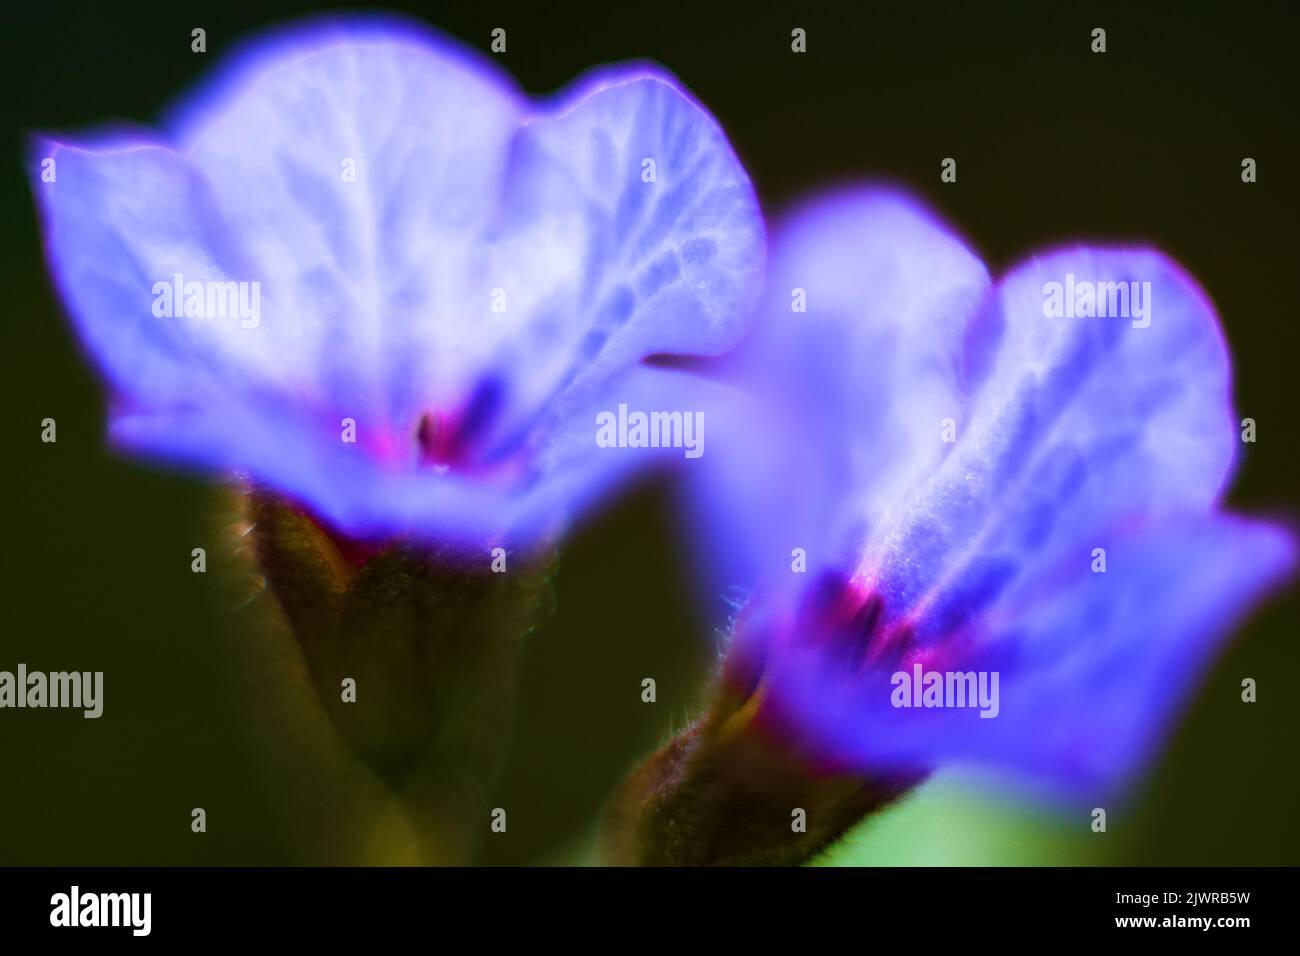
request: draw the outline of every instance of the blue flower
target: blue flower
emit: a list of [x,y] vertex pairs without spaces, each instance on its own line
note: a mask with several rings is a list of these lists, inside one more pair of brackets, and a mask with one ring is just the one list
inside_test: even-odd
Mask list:
[[647,458],[597,449],[595,415],[623,404],[679,406],[690,376],[642,361],[657,353],[714,354],[734,343],[761,284],[764,227],[749,180],[714,119],[664,72],[646,65],[599,70],[552,99],[531,102],[490,62],[416,26],[390,20],[345,19],[299,26],[254,44],[155,131],[113,129],[83,137],[34,139],[30,159],[51,271],[84,345],[112,389],[110,438],[132,452],[170,462],[245,475],[288,496],[346,535],[369,539],[403,534],[478,547],[487,538],[528,546],[554,532]]
[[768,291],[759,326],[729,368],[753,396],[725,429],[714,427],[709,470],[697,472],[696,520],[712,524],[704,562],[714,586],[742,585],[725,675],[750,700],[748,714],[825,769],[872,774],[949,765],[995,771],[1054,794],[1115,792],[1147,762],[1235,622],[1294,569],[1295,537],[1279,525],[1225,513],[1220,502],[1243,444],[1232,402],[1230,357],[1213,306],[1192,277],[1159,251],[1144,248],[1075,246],[1033,255],[995,282],[962,241],[914,201],[889,188],[864,187],[829,193],[800,207],[773,236]]

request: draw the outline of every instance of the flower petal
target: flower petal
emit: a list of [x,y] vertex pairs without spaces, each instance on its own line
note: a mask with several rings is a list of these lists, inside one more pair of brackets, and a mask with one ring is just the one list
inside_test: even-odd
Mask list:
[[240,236],[263,284],[263,309],[280,362],[279,380],[404,443],[426,410],[457,407],[470,392],[503,327],[490,310],[494,285],[484,236],[494,227],[512,139],[523,116],[523,105],[510,82],[494,65],[433,34],[402,27],[370,27],[363,20],[273,36],[243,53],[199,105],[185,112],[173,137],[211,188],[233,231]]
[[796,208],[775,231],[767,288],[758,324],[730,373],[755,394],[755,401],[714,413],[711,456],[690,491],[694,518],[712,531],[702,568],[717,588],[789,581],[793,549],[802,548],[811,564],[838,562],[884,514],[902,492],[925,476],[951,447],[938,442],[942,419],[965,408],[969,400],[963,367],[967,325],[992,287],[984,266],[957,236],[925,207],[889,187],[865,185],[828,193]]
[[[1047,567],[1023,580],[979,618],[954,635],[947,649],[865,671],[833,670],[813,647],[790,647],[768,664],[769,693],[799,740],[814,741],[816,750],[839,763],[877,772],[887,766],[932,766],[939,762],[1006,771],[1055,794],[1081,788],[1099,797],[1122,786],[1150,755],[1221,643],[1248,609],[1295,570],[1295,535],[1275,525],[1230,517],[1183,514],[1152,525],[1111,530],[1107,573],[1092,573],[1086,565]],[[897,707],[891,702],[893,673],[912,673],[916,664],[925,671],[998,673],[996,717],[980,718],[980,708]]]
[[[154,314],[161,286],[169,293],[176,274],[222,283],[246,278],[250,267],[241,245],[226,226],[205,183],[178,153],[148,141],[114,139],[98,152],[46,139],[32,143],[33,164],[53,159],[54,181],[37,180],[34,188],[44,216],[47,257],[61,293],[85,345],[101,365],[118,392],[140,406],[182,407],[213,400],[214,393],[239,389],[258,369],[238,359],[239,344],[261,340],[260,330],[242,328],[238,315],[197,319],[184,316],[184,300],[176,304],[177,316]],[[275,355],[251,351],[264,373],[274,368]]]
[[[1036,258],[1001,281],[994,302],[977,317],[975,339],[996,346],[966,353],[970,378],[981,383],[967,420],[958,419],[957,446],[927,480],[898,501],[890,517],[877,528],[857,573],[860,584],[884,598],[886,625],[907,625],[921,641],[943,639],[956,624],[978,613],[1033,564],[1060,560],[1069,555],[1085,566],[1102,530],[1126,517],[1147,520],[1163,514],[1208,509],[1214,504],[1234,462],[1236,438],[1231,403],[1229,361],[1213,307],[1194,281],[1172,261],[1155,251],[1081,248]],[[1083,282],[1145,283],[1149,325],[1130,317],[1055,317],[1044,314],[1045,286],[1069,275]]]
[[[549,105],[532,110],[492,66],[432,33],[387,21],[345,20],[276,35],[249,47],[207,92],[187,102],[167,135],[41,146],[35,159],[57,152],[58,182],[34,184],[44,212],[51,264],[83,338],[117,391],[115,438],[159,457],[245,472],[303,500],[346,533],[498,534],[516,519],[532,525],[539,501],[575,513],[602,490],[596,480],[545,481],[546,450],[570,427],[564,416],[591,406],[649,353],[719,350],[738,335],[762,267],[762,222],[749,182],[716,123],[668,78],[646,68],[605,71]],[[175,278],[184,283],[245,283],[258,289],[261,320],[154,317],[150,290]],[[435,471],[426,459],[425,428],[459,458]],[[356,446],[339,442],[344,418],[355,422]],[[593,439],[590,458],[593,475],[607,473]],[[588,490],[576,500],[555,500],[562,487]],[[654,159],[656,176],[643,179],[643,159]],[[672,408],[672,394],[646,402]]]
[[732,346],[743,330],[761,286],[765,228],[751,184],[717,124],[665,74],[640,67],[597,71],[528,122],[514,144],[511,174],[503,206],[507,213],[496,256],[503,285],[519,304],[517,326],[494,360],[516,391],[493,433],[495,439],[510,438],[567,393],[583,394],[645,357],[661,353],[712,355]]

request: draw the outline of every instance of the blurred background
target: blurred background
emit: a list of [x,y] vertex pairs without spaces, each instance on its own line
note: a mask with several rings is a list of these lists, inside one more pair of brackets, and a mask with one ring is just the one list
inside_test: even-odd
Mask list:
[[[815,186],[861,177],[887,177],[926,195],[998,272],[1035,247],[1071,238],[1148,239],[1179,259],[1213,295],[1236,360],[1238,410],[1258,421],[1258,444],[1248,445],[1230,503],[1244,509],[1294,515],[1300,481],[1297,404],[1297,89],[1290,4],[1212,7],[1186,3],[1136,11],[1130,3],[1047,4],[817,3],[475,3],[393,5],[484,50],[495,26],[509,33],[503,65],[528,92],[548,93],[596,64],[645,57],[672,69],[723,124],[770,212]],[[113,456],[103,445],[104,397],[63,320],[45,272],[21,156],[24,130],[69,130],[115,118],[146,123],[256,29],[318,9],[301,3],[223,1],[218,4],[15,4],[4,12],[3,286],[10,300],[0,330],[5,505],[0,668],[104,670],[105,716],[93,721],[71,711],[0,711],[0,864],[283,864],[345,861],[352,796],[295,748],[292,707],[264,654],[247,576],[220,558],[229,489]],[[528,642],[510,763],[491,803],[509,809],[508,834],[484,837],[484,864],[585,861],[592,823],[609,791],[633,764],[699,710],[723,605],[696,600],[667,487],[648,484],[588,524],[566,547],[556,585],[559,611]],[[1293,592],[1260,611],[1214,666],[1160,761],[1100,836],[1089,832],[1088,806],[1041,809],[943,777],[856,830],[826,861],[841,864],[1003,863],[1300,864],[1298,602]],[[188,554],[197,545],[216,555],[207,575],[191,574]],[[939,161],[957,157],[959,183],[940,184]],[[207,29],[208,54],[190,53],[190,29]],[[190,808],[207,809],[208,833],[190,833]],[[1240,703],[1241,678],[1259,681],[1258,703]],[[57,419],[58,444],[39,442],[42,418]],[[807,29],[808,53],[790,53],[790,30]],[[1090,30],[1107,29],[1108,53],[1090,53]],[[1257,159],[1259,182],[1241,184],[1240,161]],[[641,679],[657,680],[658,703],[640,702]]]

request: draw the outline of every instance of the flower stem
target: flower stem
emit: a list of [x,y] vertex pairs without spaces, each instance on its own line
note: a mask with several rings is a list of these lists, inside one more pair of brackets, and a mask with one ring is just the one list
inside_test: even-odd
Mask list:
[[468,863],[489,830],[489,798],[508,748],[522,639],[551,612],[554,555],[504,573],[494,573],[487,547],[480,566],[470,566],[464,558],[396,542],[377,547],[362,547],[339,541],[310,517],[275,495],[255,489],[246,496],[254,555],[307,667],[321,707],[348,748],[385,784],[405,810],[425,862]]
[[770,723],[760,686],[743,692],[724,676],[710,709],[702,719],[670,741],[630,775],[616,793],[608,809],[601,840],[604,859],[614,865],[676,866],[695,865],[796,865],[809,862],[866,815],[878,811],[910,790],[925,777],[924,772],[866,776],[819,769]]

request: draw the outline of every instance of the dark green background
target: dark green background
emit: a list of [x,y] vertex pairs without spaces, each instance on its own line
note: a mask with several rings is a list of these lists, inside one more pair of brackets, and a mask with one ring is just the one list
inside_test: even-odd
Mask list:
[[[1174,4],[1138,11],[1133,3],[1010,5],[903,3],[781,5],[688,3],[502,4],[479,0],[410,8],[418,17],[483,48],[494,26],[509,30],[505,65],[530,92],[549,92],[596,63],[648,57],[672,69],[723,123],[770,210],[815,185],[860,176],[888,176],[926,194],[998,270],[1040,245],[1078,237],[1151,240],[1182,261],[1215,297],[1236,357],[1238,408],[1259,422],[1259,443],[1248,446],[1231,502],[1246,509],[1291,513],[1297,490],[1297,113],[1293,24],[1282,6]],[[237,639],[244,581],[221,566],[204,576],[189,573],[191,547],[221,548],[212,485],[112,456],[102,443],[104,398],[62,319],[45,274],[20,156],[23,129],[71,129],[117,117],[146,123],[250,31],[311,9],[295,3],[10,5],[4,14],[3,287],[7,306],[1,323],[4,525],[0,666],[106,671],[106,713],[96,722],[67,711],[0,711],[0,864],[285,863],[331,859],[329,829],[307,846],[271,807],[310,803],[328,818],[335,795],[301,775],[273,731],[277,681],[254,673]],[[577,534],[564,554],[557,615],[529,644],[512,762],[493,802],[510,810],[509,834],[486,840],[485,862],[581,859],[591,816],[628,766],[693,711],[713,652],[706,609],[695,608],[665,489],[645,488]],[[1106,836],[1088,833],[1086,807],[1048,814],[965,791],[943,779],[856,833],[837,860],[863,862],[985,862],[1300,863],[1297,781],[1297,601],[1292,593],[1261,611],[1219,661],[1166,754],[1128,808],[1113,810]],[[939,184],[939,160],[958,158],[959,183]],[[1239,703],[1241,677],[1259,680],[1259,703]],[[791,27],[808,29],[808,54],[789,53]],[[1108,29],[1109,53],[1088,52],[1092,27]],[[657,677],[659,703],[640,703],[641,677]],[[208,55],[189,52],[192,27],[208,29]],[[1259,183],[1240,183],[1241,157],[1258,159]],[[209,833],[190,833],[192,806],[208,809]],[[39,442],[40,420],[57,418],[58,444]]]

